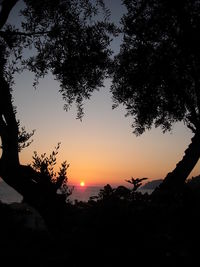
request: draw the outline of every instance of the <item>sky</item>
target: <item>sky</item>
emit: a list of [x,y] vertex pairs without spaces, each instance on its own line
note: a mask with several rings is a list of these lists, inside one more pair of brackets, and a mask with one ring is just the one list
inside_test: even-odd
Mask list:
[[[122,105],[116,109],[112,110],[112,97],[110,91],[111,80],[105,80],[104,87],[94,93],[90,100],[84,102],[84,110],[85,114],[82,121],[76,119],[77,110],[74,106],[67,113],[63,108],[64,102],[58,91],[60,86],[51,75],[41,80],[37,89],[33,89],[33,77],[29,72],[16,75],[13,94],[14,104],[17,108],[17,117],[28,131],[35,129],[34,141],[31,146],[23,150],[20,155],[21,164],[28,164],[32,162],[33,151],[37,151],[39,155],[45,152],[50,154],[59,141],[61,145],[57,159],[58,165],[65,160],[70,164],[67,175],[69,184],[78,185],[80,181],[84,181],[86,185],[104,185],[108,183],[112,185],[127,184],[124,179],[148,177],[150,180],[164,178],[166,174],[174,169],[179,160],[181,160],[192,136],[191,132],[181,123],[175,124],[171,132],[163,134],[159,128],[148,131],[137,138],[132,132],[131,124],[132,120],[131,117],[125,117],[126,111]],[[105,3],[111,8],[111,17],[116,23],[124,11],[119,0],[109,0]],[[112,45],[115,52],[119,51],[120,43],[120,38],[113,41]],[[20,4],[20,2],[10,16],[11,21],[17,20],[17,10]],[[199,174],[199,162],[190,176],[194,176]]]

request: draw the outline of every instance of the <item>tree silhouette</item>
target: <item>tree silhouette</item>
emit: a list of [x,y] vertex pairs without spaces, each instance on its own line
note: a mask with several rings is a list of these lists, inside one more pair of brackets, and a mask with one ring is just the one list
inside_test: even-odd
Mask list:
[[[51,72],[60,84],[60,92],[65,102],[64,108],[67,110],[74,101],[77,105],[79,119],[83,114],[82,101],[86,98],[90,98],[92,92],[100,87],[107,72],[107,68],[110,61],[109,57],[111,52],[108,47],[110,43],[110,33],[114,33],[115,29],[108,21],[107,17],[108,13],[102,1],[74,0],[43,1],[37,0],[25,0],[20,12],[21,16],[21,24],[18,29],[15,25],[11,25],[7,23],[10,12],[18,1],[14,0],[8,1],[4,0],[0,2],[1,7],[0,12],[0,134],[2,146],[2,155],[0,161],[0,175],[4,181],[13,187],[36,207],[41,210],[41,202],[47,203],[44,198],[48,195],[52,197],[52,190],[42,190],[41,183],[37,182],[37,171],[30,166],[22,166],[19,161],[19,150],[30,144],[29,139],[33,133],[26,133],[25,128],[19,129],[19,123],[16,119],[16,112],[12,102],[12,89],[13,75],[17,72],[27,69],[35,74],[34,86],[37,86],[39,78],[42,78]],[[55,199],[57,195],[56,190],[54,190]],[[65,176],[64,172],[59,175]],[[63,166],[63,170],[68,166]]]
[[122,18],[122,30],[124,34],[123,41],[120,52],[115,58],[113,70],[113,83],[112,90],[114,101],[114,107],[120,104],[124,104],[127,110],[127,115],[133,116],[133,123],[134,133],[139,135],[153,126],[162,128],[163,132],[170,130],[174,123],[180,121],[184,122],[194,135],[191,143],[186,151],[182,160],[177,164],[175,169],[167,175],[161,187],[179,188],[184,182],[196,164],[200,156],[200,78],[199,74],[200,66],[200,55],[199,51],[200,43],[200,20],[199,11],[200,5],[199,1],[195,1],[183,0],[185,1],[145,0],[135,1],[123,0],[128,12]]

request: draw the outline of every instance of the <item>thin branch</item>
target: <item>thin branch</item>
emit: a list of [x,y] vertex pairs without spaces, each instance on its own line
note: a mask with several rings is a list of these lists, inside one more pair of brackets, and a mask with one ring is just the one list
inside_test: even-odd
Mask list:
[[27,32],[11,31],[0,31],[0,36],[3,37],[3,38],[9,34],[10,35],[15,35],[26,36],[41,35],[50,33],[52,31],[45,31],[31,32]]

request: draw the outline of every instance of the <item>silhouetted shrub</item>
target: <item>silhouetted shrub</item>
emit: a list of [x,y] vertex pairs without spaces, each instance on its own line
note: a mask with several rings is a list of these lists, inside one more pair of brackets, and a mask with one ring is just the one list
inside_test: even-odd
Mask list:
[[131,184],[132,186],[133,184],[133,188],[131,190],[132,192],[136,192],[138,188],[142,185],[142,181],[149,179],[147,178],[133,178],[133,177],[129,180],[124,180],[127,182]]
[[104,199],[108,199],[112,197],[114,193],[114,189],[108,184],[102,189],[101,189],[98,195],[99,199],[106,200]]
[[122,186],[118,186],[115,190],[114,193],[117,198],[124,199],[129,199],[130,197],[131,190],[130,189],[126,187],[121,185]]
[[90,197],[89,201],[91,204],[91,201],[107,201],[109,200],[116,201],[118,200],[129,201],[129,202],[137,200],[144,200],[148,194],[142,194],[142,193],[137,191],[140,186],[142,185],[142,181],[146,180],[148,178],[131,178],[131,180],[124,180],[127,182],[133,185],[133,187],[132,188],[128,188],[124,186],[119,186],[116,188],[112,188],[111,185],[107,184],[103,189],[101,189],[98,195]]
[[69,188],[68,185],[67,170],[69,166],[65,160],[62,164],[57,174],[54,170],[54,168],[57,162],[56,156],[57,156],[59,148],[60,148],[60,144],[59,142],[56,148],[55,146],[55,150],[48,157],[45,153],[38,156],[37,152],[34,152],[33,161],[32,165],[31,166],[38,174],[37,179],[37,183],[39,183],[44,189],[49,191],[53,194],[57,194],[66,201],[69,201],[68,197],[72,194],[73,188]]

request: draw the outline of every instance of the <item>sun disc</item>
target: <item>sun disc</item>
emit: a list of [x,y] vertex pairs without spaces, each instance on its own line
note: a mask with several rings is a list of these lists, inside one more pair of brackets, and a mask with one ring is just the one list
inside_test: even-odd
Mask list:
[[85,182],[83,181],[81,181],[80,184],[81,187],[84,187],[85,186]]

